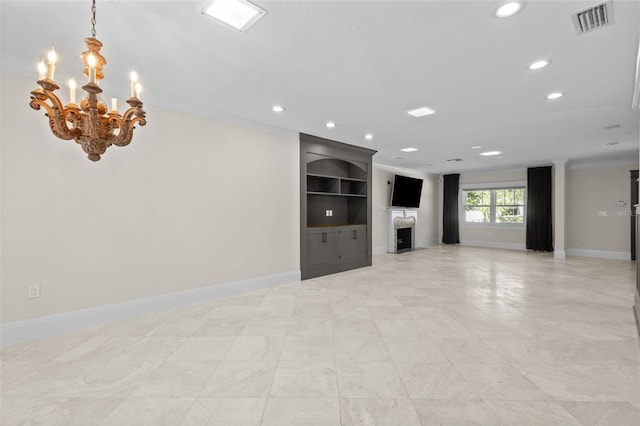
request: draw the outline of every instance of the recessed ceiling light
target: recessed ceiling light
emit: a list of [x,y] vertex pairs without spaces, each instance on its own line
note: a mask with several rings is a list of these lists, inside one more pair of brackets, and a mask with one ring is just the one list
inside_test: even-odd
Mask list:
[[413,116],[416,117],[421,117],[433,114],[436,112],[433,108],[427,106],[423,106],[412,110],[407,111],[408,114]]
[[325,126],[328,128],[333,128],[337,125],[335,124],[337,123],[330,121],[325,124]]
[[475,150],[480,149],[483,147],[479,145],[475,145],[470,147],[472,148],[470,149]]
[[552,62],[549,60],[539,60],[530,64],[528,68],[530,70],[538,70],[546,67]]
[[285,111],[285,109],[284,107],[279,105],[275,105],[274,107],[273,105],[272,111],[278,113]]
[[512,16],[521,11],[524,6],[524,0],[516,1],[510,0],[512,1],[507,1],[502,3],[495,12],[495,16],[499,18],[504,18]]
[[209,6],[205,8],[204,13],[227,25],[240,32],[245,32],[264,15],[266,11],[246,0],[214,0]]
[[563,96],[564,94],[561,92],[553,92],[546,96],[546,99],[549,100],[554,100],[559,98]]
[[400,148],[401,151],[409,153],[407,152],[413,152],[418,151],[418,149],[413,147],[409,147],[401,149]]
[[367,140],[371,140],[373,139],[373,135],[369,133],[370,134],[367,134],[363,137]]
[[486,151],[488,152],[484,152],[480,153],[480,155],[485,156],[495,156],[500,155],[503,153],[500,151]]

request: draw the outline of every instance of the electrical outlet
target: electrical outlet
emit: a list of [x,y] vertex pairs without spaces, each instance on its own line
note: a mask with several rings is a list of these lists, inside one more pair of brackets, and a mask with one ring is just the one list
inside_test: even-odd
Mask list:
[[28,297],[31,298],[39,298],[40,296],[40,285],[30,285],[28,288]]

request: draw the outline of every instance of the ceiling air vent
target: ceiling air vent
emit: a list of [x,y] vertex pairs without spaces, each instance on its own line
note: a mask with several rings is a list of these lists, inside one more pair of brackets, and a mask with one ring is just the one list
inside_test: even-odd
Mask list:
[[573,14],[572,17],[578,35],[594,31],[608,25],[613,23],[613,5],[611,0],[608,1]]

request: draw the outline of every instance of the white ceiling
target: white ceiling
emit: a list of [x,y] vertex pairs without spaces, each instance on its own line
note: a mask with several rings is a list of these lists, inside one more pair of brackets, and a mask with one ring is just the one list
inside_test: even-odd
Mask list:
[[[242,35],[200,14],[207,1],[129,1],[97,0],[97,36],[104,44],[102,51],[108,62],[102,85],[106,92],[128,97],[128,72],[135,67],[144,87],[142,99],[148,105],[162,106],[212,117],[222,117],[311,134],[378,150],[374,162],[433,173],[510,168],[546,164],[554,160],[580,160],[596,158],[638,158],[639,116],[631,107],[639,39],[640,1],[614,0],[614,24],[589,34],[577,35],[570,15],[599,1],[528,1],[523,11],[508,19],[493,18],[498,1],[254,1],[268,12],[266,16]],[[61,83],[73,75],[79,80],[84,38],[90,36],[90,1],[5,1],[1,6],[1,57],[3,70],[36,75],[35,66],[53,44],[60,58],[55,79]],[[435,115],[416,119],[406,114],[407,110],[427,104],[438,111]],[[553,63],[544,70],[530,71],[526,66],[539,58],[550,58]],[[503,150],[502,158],[478,156],[484,150]],[[558,90],[567,94],[557,101],[545,100],[547,93]],[[285,106],[286,112],[277,114],[270,110],[275,103]],[[148,126],[171,125],[155,121],[149,114]],[[416,153],[399,152],[404,147],[420,148]],[[323,125],[331,119],[338,127],[329,130]],[[372,141],[363,140],[367,131],[375,135]],[[464,160],[458,164],[445,161],[454,157]],[[621,126],[610,131],[603,128],[615,123]],[[483,145],[482,150],[470,150],[473,145]]]

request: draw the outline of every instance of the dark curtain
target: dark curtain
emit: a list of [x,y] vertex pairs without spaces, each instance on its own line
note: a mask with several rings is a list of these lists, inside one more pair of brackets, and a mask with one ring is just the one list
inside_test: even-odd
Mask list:
[[532,250],[549,252],[553,250],[552,219],[552,167],[543,167],[529,168],[527,172],[527,206],[526,229],[526,248]]
[[442,242],[445,244],[455,244],[459,243],[459,219],[458,204],[459,182],[459,174],[452,174],[448,175],[444,175],[443,212],[443,231]]

